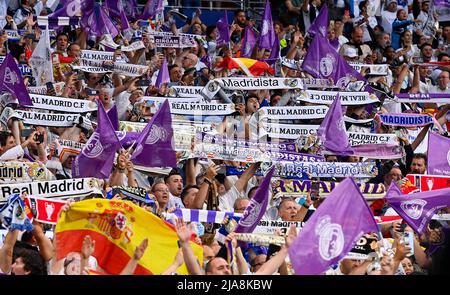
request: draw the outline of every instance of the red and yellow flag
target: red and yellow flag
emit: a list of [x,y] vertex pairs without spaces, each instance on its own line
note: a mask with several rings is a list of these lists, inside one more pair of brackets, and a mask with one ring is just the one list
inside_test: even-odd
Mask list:
[[[93,255],[97,260],[100,267],[109,274],[119,274],[133,256],[136,248],[145,238],[149,238],[149,245],[139,262],[134,274],[160,274],[172,263],[178,250],[178,238],[173,226],[151,213],[137,206],[130,201],[99,199],[91,199],[74,203],[68,212],[63,212],[56,226],[57,259],[63,259],[69,252],[80,252],[83,240],[86,235],[90,235],[96,243]],[[191,245],[201,265],[203,260],[203,248],[191,241]],[[187,274],[187,270],[184,264],[176,271],[180,274]]]
[[246,58],[232,58],[227,56],[223,58],[223,61],[217,67],[224,67],[228,69],[240,69],[249,76],[260,76],[266,72],[272,75],[276,74],[275,73],[274,69],[269,66],[266,62],[259,61],[254,59]]

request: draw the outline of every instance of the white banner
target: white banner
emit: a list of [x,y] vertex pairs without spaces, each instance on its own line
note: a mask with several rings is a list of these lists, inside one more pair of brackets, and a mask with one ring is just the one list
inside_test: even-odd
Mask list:
[[100,73],[113,72],[120,75],[135,77],[141,76],[145,74],[148,70],[148,66],[139,65],[122,63],[118,62],[114,62],[111,66],[104,64],[103,61],[89,60],[81,58],[80,61],[80,66],[73,66],[74,69],[78,69],[87,72],[96,73]]
[[172,89],[173,90],[173,94],[177,96],[182,98],[185,97],[191,97],[195,98],[202,97],[202,89],[205,87],[199,86],[173,86],[168,90],[170,94]]
[[259,118],[261,120],[265,118],[272,120],[302,119],[311,119],[324,118],[327,112],[328,108],[327,106],[286,106],[284,107],[264,107],[258,110]]
[[201,36],[186,34],[181,34],[175,35],[171,33],[163,32],[152,32],[150,35],[150,42],[155,43],[156,47],[169,48],[178,48],[193,47],[197,46],[196,38],[201,38]]
[[89,60],[104,61],[113,61],[114,57],[114,52],[101,51],[87,50],[81,50],[80,60],[81,59]]
[[15,110],[11,117],[15,117],[21,119],[25,124],[34,125],[38,125],[52,127],[72,127],[75,121],[77,121],[80,115],[76,114],[66,114],[48,113],[34,112],[18,110]]
[[371,75],[384,76],[388,75],[388,65],[386,64],[365,64],[353,63],[349,63],[350,66],[358,72],[361,72],[361,69],[366,68],[368,68],[368,74]]
[[307,102],[312,103],[326,104],[331,105],[338,93],[341,100],[341,105],[359,105],[368,104],[372,103],[379,102],[378,98],[374,94],[370,94],[367,92],[348,92],[326,91],[306,90],[300,94],[298,98],[299,100]]
[[269,89],[303,89],[303,84],[302,79],[298,78],[287,78],[265,77],[229,77],[225,78],[221,78],[215,79],[209,82],[205,87],[207,87],[212,83],[216,82],[221,88],[231,90],[246,90]]
[[217,144],[204,143],[200,143],[195,145],[193,154],[192,156],[196,158],[221,159],[220,160],[236,161],[250,163],[264,161],[269,159],[261,150],[252,148],[237,147],[233,146]]
[[120,47],[121,51],[126,52],[134,51],[137,50],[145,48],[145,46],[143,42],[141,41],[136,41],[138,42],[134,42],[128,46],[122,46]]
[[260,137],[267,135],[273,138],[288,139],[296,139],[301,136],[306,136],[311,135],[316,133],[320,125],[299,125],[285,124],[267,123],[265,124],[261,124],[260,129]]
[[97,103],[93,101],[77,99],[68,98],[52,96],[48,96],[35,94],[30,94],[33,104],[32,108],[59,111],[73,113],[82,113],[89,112],[97,110]]
[[[209,115],[227,115],[231,114],[235,112],[234,104],[209,103],[205,102],[191,103],[193,102],[180,102],[178,98],[169,99],[170,106],[170,110],[171,114],[182,115],[211,116]],[[159,105],[169,98],[150,98],[148,96],[145,100],[147,104],[147,107],[150,107],[150,112],[155,113],[159,109]]]
[[66,199],[73,198],[83,198],[93,193],[98,194],[102,194],[102,188],[103,184],[94,178],[79,178],[75,179],[70,179],[47,181],[38,181],[23,183],[0,185],[0,205],[5,204],[10,196],[17,193],[43,197],[48,198]]
[[347,132],[349,139],[349,141],[352,146],[364,144],[397,144],[399,143],[398,138],[395,134],[381,134],[365,133],[351,132]]
[[24,162],[12,161],[10,162],[0,162],[0,183],[21,183],[26,182],[46,180],[50,180],[54,179],[54,175],[48,170],[44,164],[37,162]]

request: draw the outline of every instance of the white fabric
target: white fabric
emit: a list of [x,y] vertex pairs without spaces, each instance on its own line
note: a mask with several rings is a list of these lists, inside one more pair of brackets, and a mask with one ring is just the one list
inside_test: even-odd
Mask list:
[[4,153],[0,156],[0,161],[16,160],[17,159],[23,157],[24,153],[24,151],[21,145],[18,145],[10,149]]
[[234,184],[233,187],[229,190],[223,195],[219,197],[219,207],[218,207],[220,211],[229,211],[233,212],[234,210],[234,204],[236,200],[240,197],[243,198],[244,194],[239,192]]

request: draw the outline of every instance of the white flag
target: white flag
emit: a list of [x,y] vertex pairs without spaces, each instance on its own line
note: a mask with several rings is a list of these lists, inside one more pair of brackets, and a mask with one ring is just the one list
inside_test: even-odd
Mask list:
[[42,32],[41,37],[36,47],[33,52],[29,62],[33,71],[33,75],[36,80],[36,86],[42,86],[49,82],[54,82],[53,74],[53,70],[51,57],[50,42],[48,28],[47,26],[46,29]]

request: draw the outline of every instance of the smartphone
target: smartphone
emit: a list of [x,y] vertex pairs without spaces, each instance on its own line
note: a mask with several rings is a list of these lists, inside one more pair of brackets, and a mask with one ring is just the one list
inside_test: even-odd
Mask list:
[[27,138],[36,130],[32,129],[24,129],[22,130],[21,131],[21,136],[25,138]]
[[404,232],[403,239],[404,239],[404,243],[408,245],[411,249],[409,253],[406,255],[409,257],[414,255],[414,233],[412,232]]
[[47,92],[55,91],[54,86],[52,82],[47,82],[46,84]]
[[150,80],[146,79],[139,79],[136,83],[137,86],[141,87],[145,86],[149,86],[150,84]]
[[60,63],[59,59],[59,55],[56,53],[52,55],[52,63],[55,65]]
[[319,187],[320,183],[317,181],[312,181],[310,188],[310,197],[313,201],[318,199],[319,197]]

